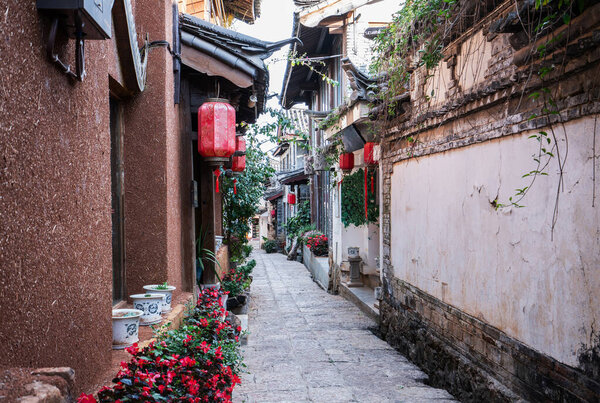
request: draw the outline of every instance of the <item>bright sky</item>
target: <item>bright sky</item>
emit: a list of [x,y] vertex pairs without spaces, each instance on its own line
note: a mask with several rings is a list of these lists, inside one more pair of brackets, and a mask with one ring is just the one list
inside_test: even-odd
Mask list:
[[[261,0],[261,15],[253,25],[247,24],[237,20],[233,24],[231,29],[266,41],[275,42],[292,37],[293,14],[295,7],[292,0]],[[270,80],[269,93],[280,92],[286,65],[286,58],[289,51],[289,44],[279,51],[274,53],[272,57],[266,60],[267,65],[270,73]],[[275,97],[270,100],[269,106],[275,107],[278,103]]]
[[[262,40],[274,42],[292,37],[293,15],[295,8],[292,0],[261,0],[261,15],[253,25],[248,24],[235,20],[233,24],[230,28],[234,30],[257,38]],[[289,50],[289,45],[287,45],[279,51],[274,53],[272,57],[266,60],[270,75],[269,93],[280,93],[286,66],[286,60]],[[268,101],[267,106],[276,109],[280,108],[278,98],[274,97]],[[268,150],[274,148],[274,143],[263,145],[263,150]],[[259,124],[268,118],[264,115],[257,120]]]

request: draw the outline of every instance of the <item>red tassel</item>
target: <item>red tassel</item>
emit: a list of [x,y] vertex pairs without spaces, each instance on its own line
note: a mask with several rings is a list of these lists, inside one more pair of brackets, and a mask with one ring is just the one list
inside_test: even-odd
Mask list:
[[374,176],[372,172],[371,177],[371,194],[375,193],[374,192]]
[[215,172],[213,172],[216,177],[216,190],[215,188],[216,193],[219,193],[219,177],[221,173],[220,169],[218,168],[213,171]]
[[233,180],[234,186],[234,194],[237,194],[237,191],[236,186],[237,180],[235,179]]
[[368,206],[367,202],[368,194],[367,188],[368,190],[367,184],[368,168],[365,168],[364,175],[364,200],[365,218],[368,223]]

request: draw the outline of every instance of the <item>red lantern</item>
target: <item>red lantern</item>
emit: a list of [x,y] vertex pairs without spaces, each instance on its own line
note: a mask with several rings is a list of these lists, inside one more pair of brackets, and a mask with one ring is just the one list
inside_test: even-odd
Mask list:
[[201,105],[198,111],[198,150],[201,156],[215,165],[221,165],[228,160],[235,151],[236,144],[235,127],[235,110],[226,100],[220,99],[213,99]]
[[296,204],[296,195],[293,193],[289,193],[288,196],[287,201],[288,199],[288,204]]
[[345,153],[340,155],[339,162],[340,169],[345,170],[352,170],[354,167],[354,154],[352,153]]
[[374,142],[366,142],[364,146],[364,163],[367,165],[376,165],[378,162],[375,158],[374,154],[375,144]]
[[271,210],[271,216],[273,219],[276,215],[276,210]]
[[[238,135],[236,138],[236,151],[232,159],[232,172],[240,172],[244,171],[246,164],[246,159],[245,155],[246,149],[246,139],[242,136]],[[244,153],[244,155],[237,155],[239,151],[239,153]]]

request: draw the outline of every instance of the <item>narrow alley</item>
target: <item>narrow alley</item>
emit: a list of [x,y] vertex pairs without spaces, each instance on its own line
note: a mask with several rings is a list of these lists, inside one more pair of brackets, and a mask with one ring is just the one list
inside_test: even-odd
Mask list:
[[242,383],[234,392],[234,401],[239,402],[351,402],[444,402],[455,401],[447,391],[430,387],[422,383],[428,376],[370,331],[376,324],[352,304],[339,296],[329,294],[313,282],[307,269],[300,263],[287,260],[283,254],[267,254],[263,251],[255,249],[252,257],[257,260],[251,291],[248,344],[243,349],[247,371],[242,377]]

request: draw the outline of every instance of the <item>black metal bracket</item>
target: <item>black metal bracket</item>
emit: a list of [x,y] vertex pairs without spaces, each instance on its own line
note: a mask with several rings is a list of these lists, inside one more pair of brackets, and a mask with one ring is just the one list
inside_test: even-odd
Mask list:
[[75,49],[75,71],[73,71],[70,65],[63,62],[55,52],[55,45],[60,19],[59,17],[54,17],[52,23],[46,49],[47,56],[50,61],[57,65],[62,72],[68,76],[81,82],[82,82],[86,74],[85,67],[85,47],[82,28],[82,22],[78,11],[75,15],[76,28]]

